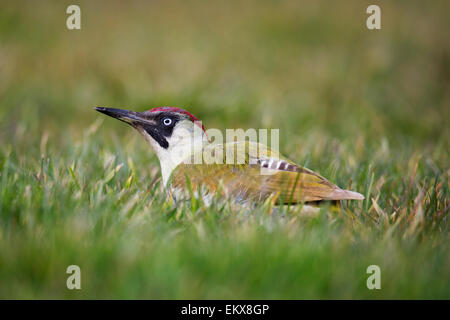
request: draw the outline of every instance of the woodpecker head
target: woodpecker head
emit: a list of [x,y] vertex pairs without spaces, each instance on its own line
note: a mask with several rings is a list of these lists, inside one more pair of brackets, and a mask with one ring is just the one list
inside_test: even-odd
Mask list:
[[193,115],[184,109],[172,107],[162,107],[154,108],[144,112],[137,112],[120,109],[101,107],[96,107],[95,110],[122,121],[129,124],[141,133],[154,150],[160,161],[164,183],[166,183],[173,169],[194,151],[202,147],[204,143],[208,141],[204,128],[200,121]]

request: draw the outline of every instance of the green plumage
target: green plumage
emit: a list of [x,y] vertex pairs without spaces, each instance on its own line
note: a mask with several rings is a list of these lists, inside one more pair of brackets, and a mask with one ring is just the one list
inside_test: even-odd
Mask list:
[[189,180],[190,186],[194,192],[202,189],[202,194],[215,194],[219,191],[223,196],[231,197],[239,201],[262,201],[269,197],[273,197],[274,201],[281,203],[301,203],[326,200],[363,199],[363,196],[357,193],[341,189],[321,176],[306,168],[299,166],[283,157],[278,153],[259,143],[245,141],[214,145],[210,145],[204,148],[202,152],[194,154],[188,159],[176,167],[172,174],[171,181],[171,190],[185,190],[187,186],[186,176]]

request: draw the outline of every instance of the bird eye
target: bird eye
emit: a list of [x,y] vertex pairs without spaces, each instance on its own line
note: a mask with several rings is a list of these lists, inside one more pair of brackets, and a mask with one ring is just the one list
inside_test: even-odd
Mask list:
[[171,125],[172,123],[172,119],[168,118],[164,118],[163,120],[163,124],[167,126]]

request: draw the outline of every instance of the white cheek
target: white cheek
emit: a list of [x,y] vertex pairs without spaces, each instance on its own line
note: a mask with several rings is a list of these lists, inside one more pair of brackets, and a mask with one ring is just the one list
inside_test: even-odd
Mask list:
[[185,136],[178,134],[176,134],[167,139],[169,146],[167,150],[167,154],[170,158],[171,162],[176,164],[180,163],[184,159],[191,154],[191,143],[190,139]]
[[201,134],[197,140],[192,129],[194,124],[184,123],[182,122],[176,125],[171,136],[166,138],[169,145],[167,149],[160,146],[158,142],[151,137],[144,129],[138,129],[145,139],[150,145],[159,159],[164,183],[165,185],[173,170],[181,163],[190,158],[191,154],[201,149],[203,142]]

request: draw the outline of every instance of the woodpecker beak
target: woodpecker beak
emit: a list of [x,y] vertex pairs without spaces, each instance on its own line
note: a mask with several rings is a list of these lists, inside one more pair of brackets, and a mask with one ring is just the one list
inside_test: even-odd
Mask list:
[[94,107],[95,110],[112,117],[127,123],[133,126],[135,126],[138,124],[143,124],[152,125],[156,124],[152,120],[146,119],[142,113],[126,110],[113,108],[101,107]]

